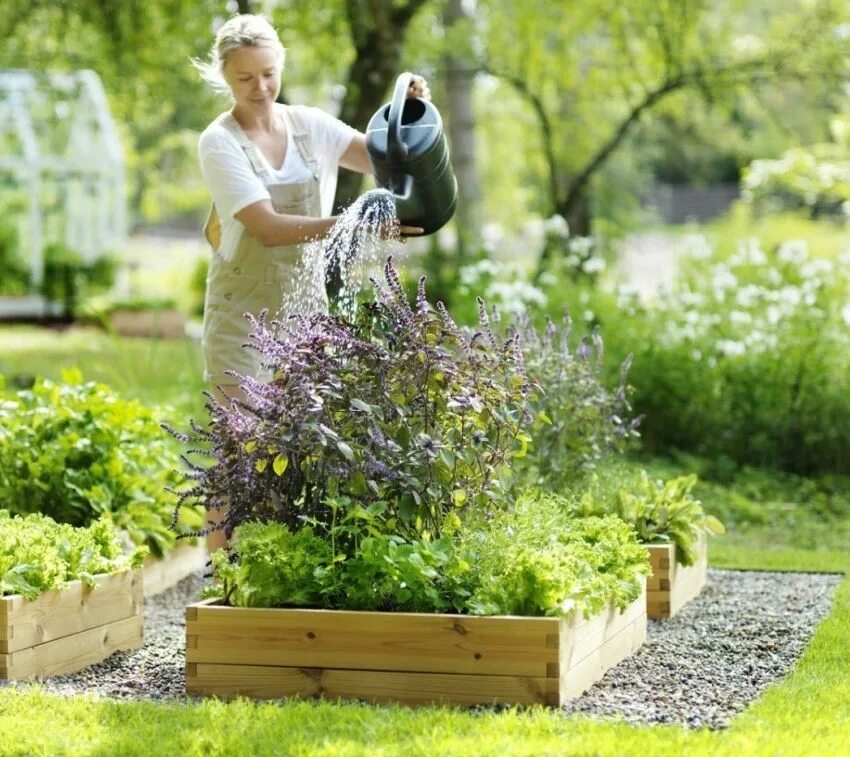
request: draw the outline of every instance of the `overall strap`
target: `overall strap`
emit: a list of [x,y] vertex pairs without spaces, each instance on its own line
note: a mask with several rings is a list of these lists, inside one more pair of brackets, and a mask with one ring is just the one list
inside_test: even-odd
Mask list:
[[315,181],[319,179],[318,164],[310,148],[310,139],[308,130],[305,122],[297,107],[283,106],[283,114],[286,125],[292,136],[298,150],[302,158],[308,167]]
[[253,170],[265,185],[272,183],[273,179],[257,145],[251,141],[245,133],[241,126],[231,113],[227,112],[221,117],[221,125],[234,135],[246,154]]

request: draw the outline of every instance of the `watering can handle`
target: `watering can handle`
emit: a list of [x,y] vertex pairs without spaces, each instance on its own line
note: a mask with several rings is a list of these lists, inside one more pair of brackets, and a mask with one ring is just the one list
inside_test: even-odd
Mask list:
[[408,149],[401,139],[401,124],[403,108],[407,97],[407,91],[413,77],[411,73],[405,71],[397,78],[388,115],[388,139],[387,146],[389,162],[393,167],[400,167],[407,156]]

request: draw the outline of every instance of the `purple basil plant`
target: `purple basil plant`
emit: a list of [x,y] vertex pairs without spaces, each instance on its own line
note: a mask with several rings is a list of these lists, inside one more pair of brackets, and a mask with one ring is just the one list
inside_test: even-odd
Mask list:
[[[356,540],[375,528],[407,538],[450,535],[470,508],[479,513],[509,505],[512,480],[511,461],[527,449],[532,418],[529,408],[538,386],[526,374],[519,334],[499,341],[491,329],[480,301],[481,329],[469,335],[460,329],[440,302],[433,308],[428,302],[422,277],[414,306],[409,303],[389,258],[383,283],[371,280],[377,297],[359,308],[353,322],[329,315],[302,315],[283,322],[248,316],[254,327],[249,346],[273,372],[269,382],[239,376],[246,399],[221,403],[207,392],[208,425],[191,424],[191,434],[168,430],[191,448],[183,455],[189,485],[180,492],[180,506],[194,504],[226,513],[219,527],[229,536],[240,523],[254,520],[282,522],[294,530],[308,524],[318,532]],[[197,453],[209,459],[204,463],[194,463]]]

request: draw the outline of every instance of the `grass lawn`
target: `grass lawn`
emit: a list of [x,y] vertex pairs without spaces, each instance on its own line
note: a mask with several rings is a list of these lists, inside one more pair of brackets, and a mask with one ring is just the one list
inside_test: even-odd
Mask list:
[[[106,702],[83,698],[63,699],[28,686],[0,690],[0,755],[208,755],[301,754],[354,755],[413,754],[500,755],[577,754],[844,755],[850,751],[850,581],[846,577],[837,591],[835,606],[792,673],[770,689],[724,731],[687,731],[678,727],[638,727],[561,714],[540,708],[499,712],[428,708],[418,709],[293,701],[282,704],[206,701],[186,705]],[[0,329],[0,372],[9,377],[26,373],[58,378],[61,367],[80,366],[87,377],[107,381],[123,393],[150,402],[170,403],[180,413],[199,413],[200,363],[197,346],[190,342],[150,342],[120,339],[90,331],[61,334],[18,327]],[[810,527],[777,527],[775,523],[748,523],[711,542],[711,565],[718,567],[850,572],[850,554],[843,548],[842,529],[828,529],[817,516],[797,509],[793,523]],[[811,533],[823,533],[827,541],[812,549]],[[723,498],[723,487],[713,487],[711,496]]]

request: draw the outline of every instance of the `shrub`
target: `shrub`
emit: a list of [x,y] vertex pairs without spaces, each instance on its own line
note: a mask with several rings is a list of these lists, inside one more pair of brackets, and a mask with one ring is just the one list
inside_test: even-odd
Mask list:
[[749,239],[727,260],[718,259],[704,239],[690,239],[693,254],[681,260],[682,278],[655,303],[641,303],[633,297],[621,297],[620,313],[607,309],[603,321],[609,351],[621,355],[628,350],[635,355],[629,375],[634,411],[645,417],[640,429],[645,447],[650,451],[682,450],[710,458],[728,458],[740,464],[782,469],[805,475],[850,472],[850,281],[846,254],[837,261],[812,256],[804,242],[790,240],[768,251]]
[[296,531],[306,523],[322,537],[341,522],[347,524],[346,540],[354,542],[369,533],[368,519],[380,518],[381,528],[409,539],[437,538],[458,528],[465,509],[494,510],[506,503],[512,479],[510,462],[528,446],[528,398],[534,387],[525,374],[518,336],[498,344],[480,303],[481,330],[468,339],[443,307],[430,308],[421,279],[415,309],[408,303],[392,265],[387,262],[386,287],[374,281],[378,300],[359,309],[355,323],[327,315],[302,316],[284,324],[255,319],[251,346],[274,372],[269,382],[239,377],[248,400],[221,405],[208,396],[210,422],[205,429],[194,423],[192,435],[175,434],[187,444],[207,444],[212,461],[206,468],[187,462],[193,487],[182,494],[180,501],[228,512],[222,526],[228,536],[238,524],[253,520],[276,520]]
[[[63,374],[64,382],[38,381],[32,389],[11,394],[0,403],[0,501],[14,514],[41,513],[73,526],[85,526],[106,515],[127,532],[136,544],[147,544],[157,556],[169,552],[176,538],[169,526],[176,499],[165,488],[178,482],[172,470],[180,461],[172,442],[161,432],[155,412],[137,402],[121,399],[103,384],[84,382],[79,372],[68,371]],[[197,512],[188,511],[179,531],[197,529],[201,522]]]
[[57,523],[45,515],[33,514],[23,517],[11,516],[7,510],[0,510],[0,595],[19,594],[30,600],[44,592],[63,587],[67,581],[80,580],[94,586],[94,575],[109,573],[140,567],[146,551],[144,547],[135,549],[131,555],[124,554],[119,533],[108,520],[97,520],[85,529]]

